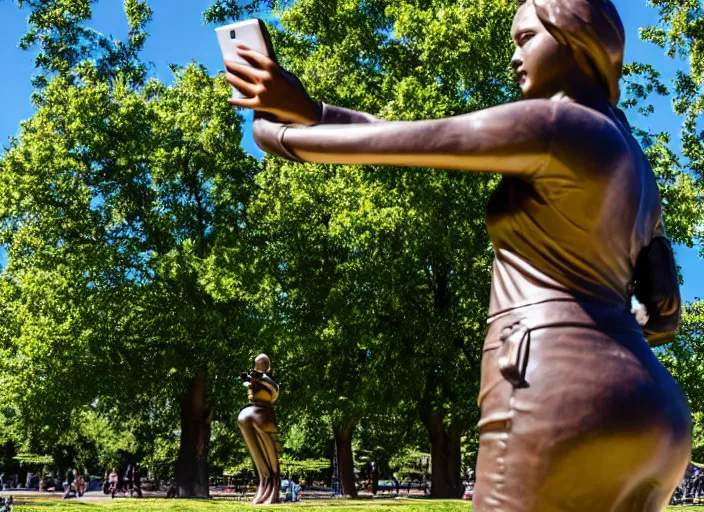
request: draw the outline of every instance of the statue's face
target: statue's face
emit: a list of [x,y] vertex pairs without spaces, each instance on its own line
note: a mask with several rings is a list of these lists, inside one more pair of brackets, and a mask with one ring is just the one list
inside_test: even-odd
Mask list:
[[254,367],[256,371],[263,373],[267,373],[270,368],[270,363],[269,358],[262,354],[258,356],[255,360]]
[[512,38],[516,47],[511,63],[518,83],[525,98],[548,98],[564,89],[564,85],[569,73],[575,69],[574,60],[570,51],[566,46],[560,44],[544,26],[538,17],[533,3],[529,0],[526,4],[521,5],[516,14],[512,28]]

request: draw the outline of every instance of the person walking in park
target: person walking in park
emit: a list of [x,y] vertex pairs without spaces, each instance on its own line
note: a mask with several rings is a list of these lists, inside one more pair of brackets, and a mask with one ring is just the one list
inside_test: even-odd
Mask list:
[[[655,177],[623,114],[617,109],[625,40],[623,25],[611,0],[529,0],[518,2],[512,31],[515,53],[510,63],[524,100],[447,119],[409,122],[385,122],[370,115],[313,101],[295,76],[283,70],[273,59],[240,46],[238,53],[249,65],[226,61],[227,81],[245,96],[229,99],[232,105],[256,110],[253,128],[256,142],[265,151],[291,160],[321,163],[426,167],[503,174],[487,208],[487,224],[495,255],[487,331],[483,353],[480,390],[481,418],[474,506],[476,512],[581,512],[585,510],[654,512],[663,509],[687,466],[690,454],[690,412],[683,392],[648,347],[672,340],[680,318],[680,298],[673,253],[664,231],[659,193]],[[631,294],[645,306],[647,314],[640,325],[631,311]]]
[[112,469],[108,477],[109,487],[109,492],[112,498],[114,498],[116,491],[117,493],[119,477],[116,468],[112,468]]
[[143,493],[141,487],[141,478],[140,469],[135,462],[132,466],[130,485],[130,492],[131,496],[137,495],[138,499],[143,497]]

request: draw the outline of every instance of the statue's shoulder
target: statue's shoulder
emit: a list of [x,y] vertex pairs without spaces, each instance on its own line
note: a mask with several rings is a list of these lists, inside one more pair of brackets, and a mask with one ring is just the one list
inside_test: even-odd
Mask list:
[[568,168],[572,173],[582,175],[586,173],[593,178],[613,176],[616,170],[622,168],[632,160],[632,145],[629,141],[630,136],[618,120],[601,112],[573,102],[554,102],[554,118],[551,134],[550,152],[555,166]]
[[549,101],[553,114],[553,121],[558,129],[555,133],[563,133],[563,130],[580,133],[585,132],[596,135],[599,134],[618,139],[623,139],[623,130],[618,120],[613,116],[595,109],[570,101]]

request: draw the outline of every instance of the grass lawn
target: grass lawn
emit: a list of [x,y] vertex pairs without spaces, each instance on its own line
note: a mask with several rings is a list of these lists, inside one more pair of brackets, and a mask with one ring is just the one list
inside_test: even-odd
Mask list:
[[[229,500],[196,501],[186,500],[146,499],[142,500],[122,499],[114,501],[100,502],[72,501],[66,502],[53,499],[30,499],[15,507],[16,512],[46,512],[50,511],[77,512],[109,511],[114,512],[187,512],[194,511],[241,512],[269,510],[283,511],[298,510],[305,512],[313,512],[333,508],[335,512],[385,511],[392,512],[466,512],[471,511],[471,503],[459,501],[400,500],[348,501],[343,500],[306,502],[293,505],[285,504],[267,507],[256,507]],[[675,507],[667,509],[667,512],[704,512],[704,507]]]
[[252,506],[240,502],[225,500],[217,500],[203,501],[199,500],[133,499],[121,499],[113,501],[99,502],[61,501],[46,499],[30,499],[19,505],[15,506],[13,512],[46,512],[50,511],[73,512],[96,512],[100,511],[119,512],[194,512],[198,511],[227,512],[243,512],[273,510],[282,512],[296,510],[303,512],[313,512],[332,509],[337,512],[385,511],[392,512],[467,512],[472,510],[470,502],[443,500],[432,501],[428,500],[367,500],[360,501],[344,500],[325,501],[317,500],[295,504],[281,504],[273,506]]

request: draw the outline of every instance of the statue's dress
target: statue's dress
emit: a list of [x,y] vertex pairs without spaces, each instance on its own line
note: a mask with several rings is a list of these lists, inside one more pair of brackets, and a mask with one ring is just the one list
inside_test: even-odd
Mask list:
[[279,503],[280,499],[279,494],[281,482],[277,445],[276,440],[277,429],[273,405],[278,396],[279,387],[268,375],[264,374],[261,379],[252,382],[250,389],[250,398],[251,404],[243,409],[238,416],[238,424],[259,477],[259,486],[252,503],[257,504],[268,504]]
[[[663,509],[683,475],[690,456],[690,412],[684,395],[649,347],[671,340],[679,320],[680,300],[674,261],[669,243],[663,237],[660,200],[655,178],[637,142],[608,106],[596,111],[568,101],[526,100],[453,118],[416,122],[383,122],[364,114],[324,104],[320,126],[300,128],[255,120],[255,139],[264,150],[284,157],[315,162],[404,165],[500,172],[504,176],[489,202],[487,220],[495,256],[488,324],[482,363],[480,441],[473,509],[478,512],[654,512]],[[647,308],[651,319],[642,328],[630,311],[632,291]]]

